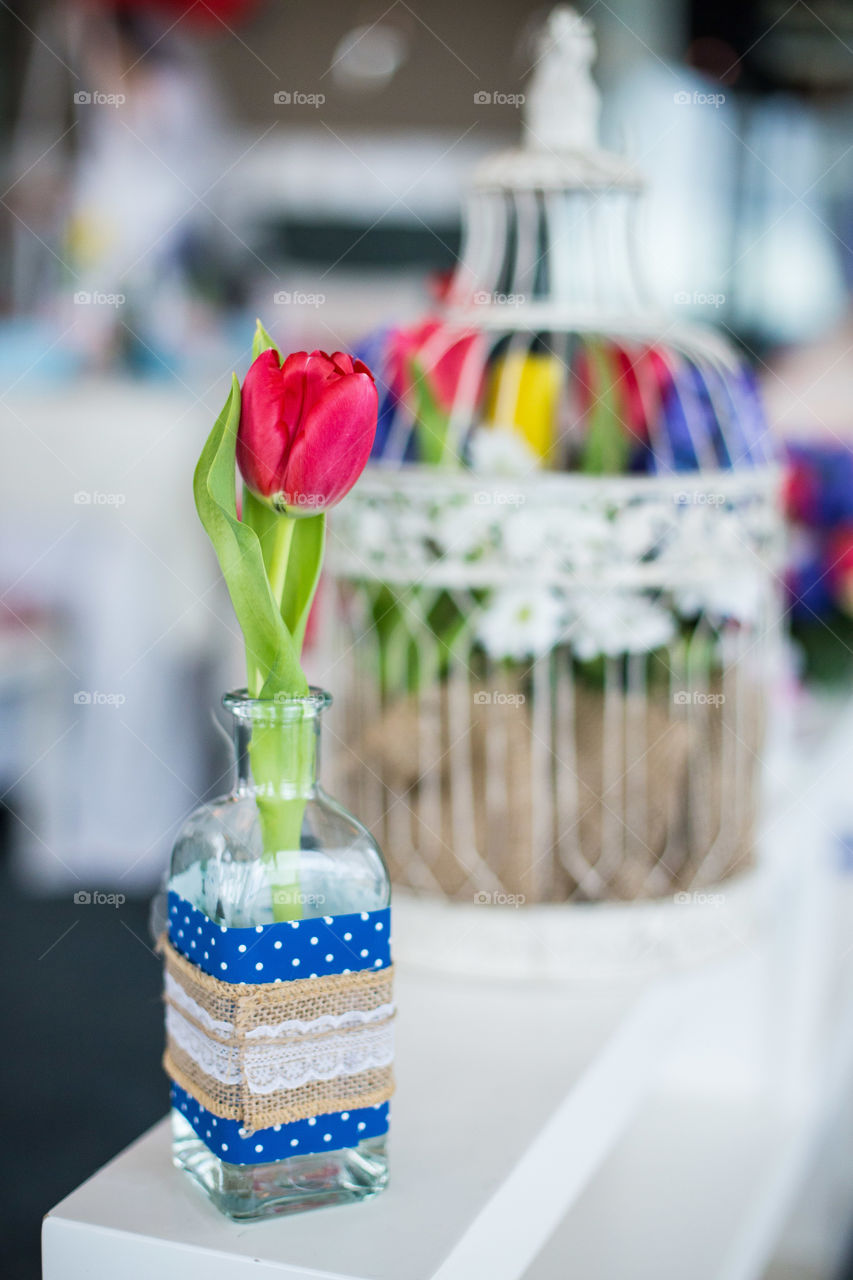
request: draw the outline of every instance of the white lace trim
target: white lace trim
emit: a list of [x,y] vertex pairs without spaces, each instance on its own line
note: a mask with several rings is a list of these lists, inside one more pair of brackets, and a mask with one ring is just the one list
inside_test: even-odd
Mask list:
[[266,1046],[249,1050],[245,1056],[246,1083],[252,1093],[266,1094],[285,1089],[292,1089],[314,1080],[329,1080],[389,1065],[393,1059],[393,1024],[386,1023],[380,1026],[365,1028],[311,1043],[297,1043],[286,1046]]
[[304,1020],[294,1019],[271,1025],[266,1023],[246,1032],[246,1040],[277,1037],[287,1034],[313,1034],[383,1021],[391,1017],[395,1011],[395,1004],[387,1003],[370,1010],[352,1010],[336,1015],[323,1015],[313,1020]]
[[[245,1080],[251,1093],[263,1094],[299,1087],[313,1080],[327,1080],[389,1065],[393,1059],[393,1023],[387,1022],[377,1026],[368,1025],[356,1031],[350,1030],[343,1034],[329,1036],[321,1041],[297,1041],[292,1044],[254,1047],[245,1051]],[[166,1021],[168,1034],[207,1074],[225,1084],[238,1084],[242,1078],[238,1049],[217,1043],[192,1024],[173,1006],[167,1006]]]
[[166,1006],[166,1026],[169,1037],[200,1066],[205,1073],[225,1084],[238,1084],[243,1076],[240,1067],[239,1052],[236,1047],[221,1044],[211,1039],[185,1019],[180,1012],[171,1005]]
[[180,983],[167,971],[165,975],[165,987],[167,995],[172,1002],[178,1005],[209,1030],[228,1036],[233,1035],[234,1028],[232,1023],[228,1021],[215,1019],[189,995]]

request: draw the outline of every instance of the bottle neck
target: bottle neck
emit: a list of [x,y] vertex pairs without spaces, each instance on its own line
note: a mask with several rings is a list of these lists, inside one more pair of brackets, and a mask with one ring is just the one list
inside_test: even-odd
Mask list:
[[310,798],[317,791],[320,754],[320,733],[322,706],[307,700],[282,704],[256,700],[231,709],[234,718],[232,731],[237,769],[237,788],[242,793],[250,792],[260,798],[286,800],[299,797]]

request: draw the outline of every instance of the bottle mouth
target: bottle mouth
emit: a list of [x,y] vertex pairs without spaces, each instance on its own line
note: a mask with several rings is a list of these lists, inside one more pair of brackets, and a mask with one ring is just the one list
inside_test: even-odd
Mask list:
[[260,721],[282,723],[316,718],[333,703],[332,695],[320,688],[311,686],[306,694],[297,695],[280,693],[270,698],[253,698],[245,688],[231,691],[223,695],[222,704],[226,710],[239,719],[256,723]]

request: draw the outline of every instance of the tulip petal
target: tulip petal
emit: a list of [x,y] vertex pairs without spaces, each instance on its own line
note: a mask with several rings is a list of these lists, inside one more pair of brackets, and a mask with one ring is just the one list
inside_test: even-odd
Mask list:
[[284,488],[292,505],[307,514],[333,506],[348,492],[360,475],[369,457],[376,429],[378,401],[375,385],[369,375],[360,373],[337,378],[328,385],[321,398],[309,409],[300,432],[291,449],[287,464]]
[[266,497],[280,488],[280,479],[286,460],[289,435],[284,428],[283,413],[283,387],[278,353],[270,348],[260,354],[250,367],[243,384],[240,421],[236,447],[237,463],[245,481],[254,492]]

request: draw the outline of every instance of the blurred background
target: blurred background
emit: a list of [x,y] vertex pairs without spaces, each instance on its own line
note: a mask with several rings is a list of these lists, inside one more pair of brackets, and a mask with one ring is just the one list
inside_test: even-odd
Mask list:
[[[221,791],[228,759],[210,712],[221,691],[242,683],[239,634],[192,502],[190,473],[232,376],[246,371],[255,316],[261,316],[282,349],[352,349],[380,325],[413,323],[427,310],[460,251],[460,205],[476,162],[520,138],[520,106],[547,8],[520,0],[415,3],[123,0],[11,0],[0,7],[0,228],[0,407],[4,440],[0,509],[0,778],[2,813],[0,944],[9,978],[13,1052],[3,1056],[5,1275],[37,1276],[39,1216],[167,1109],[160,1067],[160,971],[147,928],[147,902],[165,868],[173,832],[202,797]],[[787,662],[780,699],[791,716],[846,706],[853,669],[853,323],[849,299],[853,270],[853,7],[838,0],[631,0],[578,5],[595,24],[604,143],[633,160],[648,179],[637,252],[658,305],[724,331],[760,379],[774,445],[785,464],[788,540],[783,609]],[[837,1206],[838,1258],[853,1218],[853,1199]]]

